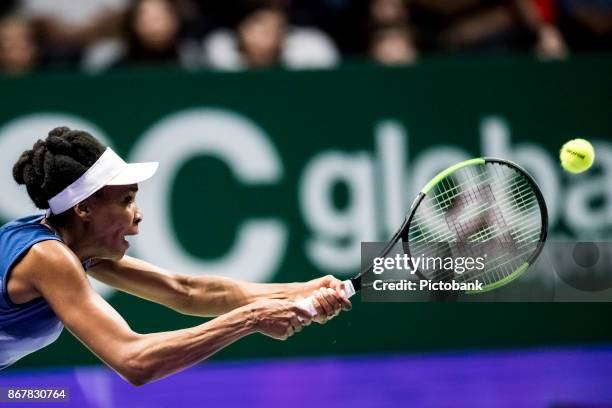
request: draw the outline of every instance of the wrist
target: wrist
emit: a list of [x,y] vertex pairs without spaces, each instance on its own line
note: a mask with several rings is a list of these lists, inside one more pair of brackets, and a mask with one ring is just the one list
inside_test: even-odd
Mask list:
[[293,283],[287,283],[285,289],[285,293],[286,299],[293,300],[301,298],[305,296],[305,293],[309,293],[309,288],[307,282],[301,283],[295,282]]
[[249,333],[253,333],[258,332],[259,324],[259,311],[256,303],[252,303],[245,306],[239,309],[240,315],[240,319],[249,332]]

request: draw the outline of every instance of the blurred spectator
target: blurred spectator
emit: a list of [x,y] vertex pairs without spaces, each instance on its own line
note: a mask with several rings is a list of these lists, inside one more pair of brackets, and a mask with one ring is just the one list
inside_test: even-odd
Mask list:
[[415,61],[418,56],[433,53],[450,53],[533,52],[540,58],[562,58],[568,54],[568,48],[577,51],[612,51],[612,0],[242,0],[234,2],[223,0],[1,0],[0,16],[5,15],[0,26],[0,72],[22,73],[30,71],[40,65],[47,67],[73,67],[81,60],[85,70],[94,72],[117,66],[171,64],[191,68],[208,66],[219,69],[234,70],[282,65],[290,68],[333,67],[340,61],[339,49],[347,56],[365,55],[382,64],[406,64]]
[[533,49],[538,57],[544,59],[558,59],[565,58],[568,54],[568,48],[561,32],[554,23],[554,0],[514,0],[515,6],[518,10],[519,18],[530,32],[535,36],[535,45]]
[[288,25],[288,17],[283,7],[270,3],[258,3],[250,4],[238,20],[235,31],[224,29],[216,30],[207,37],[204,42],[204,53],[207,62],[212,68],[234,70],[248,68],[275,66],[281,64],[293,68],[330,67],[336,65],[339,59],[337,50],[331,39],[320,30],[313,28],[304,28],[292,27]]
[[408,11],[405,0],[371,0],[369,3],[369,15],[370,23],[373,27],[394,26],[405,24],[408,20]]
[[58,67],[74,66],[78,62],[82,49],[99,38],[111,35],[116,35],[121,29],[122,16],[129,4],[129,0],[19,0],[19,11],[25,16],[35,22],[39,29],[45,56],[45,64]]
[[265,67],[275,65],[280,62],[280,55],[282,43],[285,36],[286,24],[287,24],[286,17],[280,8],[262,8],[245,17],[238,26],[237,33],[238,45],[247,65],[254,67]]
[[39,52],[35,39],[34,31],[32,26],[27,19],[16,16],[8,16],[0,19],[0,72],[14,75],[26,73],[33,70],[37,61]]
[[544,25],[543,27],[539,28],[537,41],[534,50],[537,56],[543,59],[560,59],[566,57],[568,53],[567,46],[559,30],[554,25]]
[[521,51],[532,48],[542,57],[549,58],[563,57],[567,51],[560,33],[556,28],[545,20],[539,12],[534,0],[410,0],[410,20],[419,34],[420,48],[425,51],[466,52],[499,51]]
[[199,50],[194,50],[190,43],[181,39],[180,34],[182,20],[176,2],[169,0],[135,0],[128,11],[125,20],[125,29],[123,38],[98,42],[87,50],[83,64],[84,68],[91,73],[111,67],[131,65],[158,65],[181,64],[186,67],[193,66],[200,57]]
[[559,24],[571,47],[584,51],[612,51],[612,0],[559,0],[560,3],[558,13]]
[[124,59],[130,64],[155,63],[178,63],[178,36],[180,24],[178,13],[173,4],[166,0],[139,0],[134,3],[127,17],[127,27],[128,49]]
[[416,45],[412,34],[409,27],[408,0],[369,0],[368,3],[366,24],[364,29],[369,33],[368,56],[377,62],[386,65],[399,65],[414,62],[417,56]]
[[388,65],[408,64],[414,62],[417,56],[417,52],[414,46],[412,37],[407,27],[403,26],[390,26],[380,28],[372,33],[370,52],[371,57],[377,62]]

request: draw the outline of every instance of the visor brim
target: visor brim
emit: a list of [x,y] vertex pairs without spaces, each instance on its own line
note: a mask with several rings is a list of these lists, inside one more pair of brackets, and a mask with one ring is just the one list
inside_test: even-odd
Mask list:
[[159,163],[157,162],[146,162],[142,163],[128,163],[122,171],[110,181],[106,185],[127,185],[140,183],[152,177],[158,169]]

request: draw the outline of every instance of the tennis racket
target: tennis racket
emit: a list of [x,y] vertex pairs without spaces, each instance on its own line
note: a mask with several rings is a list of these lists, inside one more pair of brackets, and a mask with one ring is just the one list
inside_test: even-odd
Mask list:
[[[505,285],[522,275],[541,253],[547,237],[548,223],[547,209],[542,193],[534,180],[524,169],[509,161],[496,158],[476,158],[458,163],[440,172],[424,186],[413,202],[401,226],[378,256],[385,257],[399,244],[406,255],[416,254],[420,256],[439,255],[444,244],[459,246],[463,243],[495,247],[495,256],[488,258],[484,269],[457,273],[453,270],[437,271],[414,268],[419,277],[434,281],[481,282],[480,292],[489,291]],[[372,263],[354,277],[343,282],[346,296],[350,297],[363,288],[371,284],[361,279],[374,269]],[[316,313],[311,296],[297,303],[315,316]]]

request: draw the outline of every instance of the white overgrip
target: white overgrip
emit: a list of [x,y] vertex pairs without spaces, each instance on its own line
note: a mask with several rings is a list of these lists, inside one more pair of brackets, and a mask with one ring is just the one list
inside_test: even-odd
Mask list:
[[[312,317],[316,316],[317,312],[313,301],[315,297],[311,296],[301,300],[297,302],[298,306],[308,311]],[[356,292],[351,280],[343,280],[344,293],[347,298],[352,297]],[[302,320],[301,316],[299,320]]]

